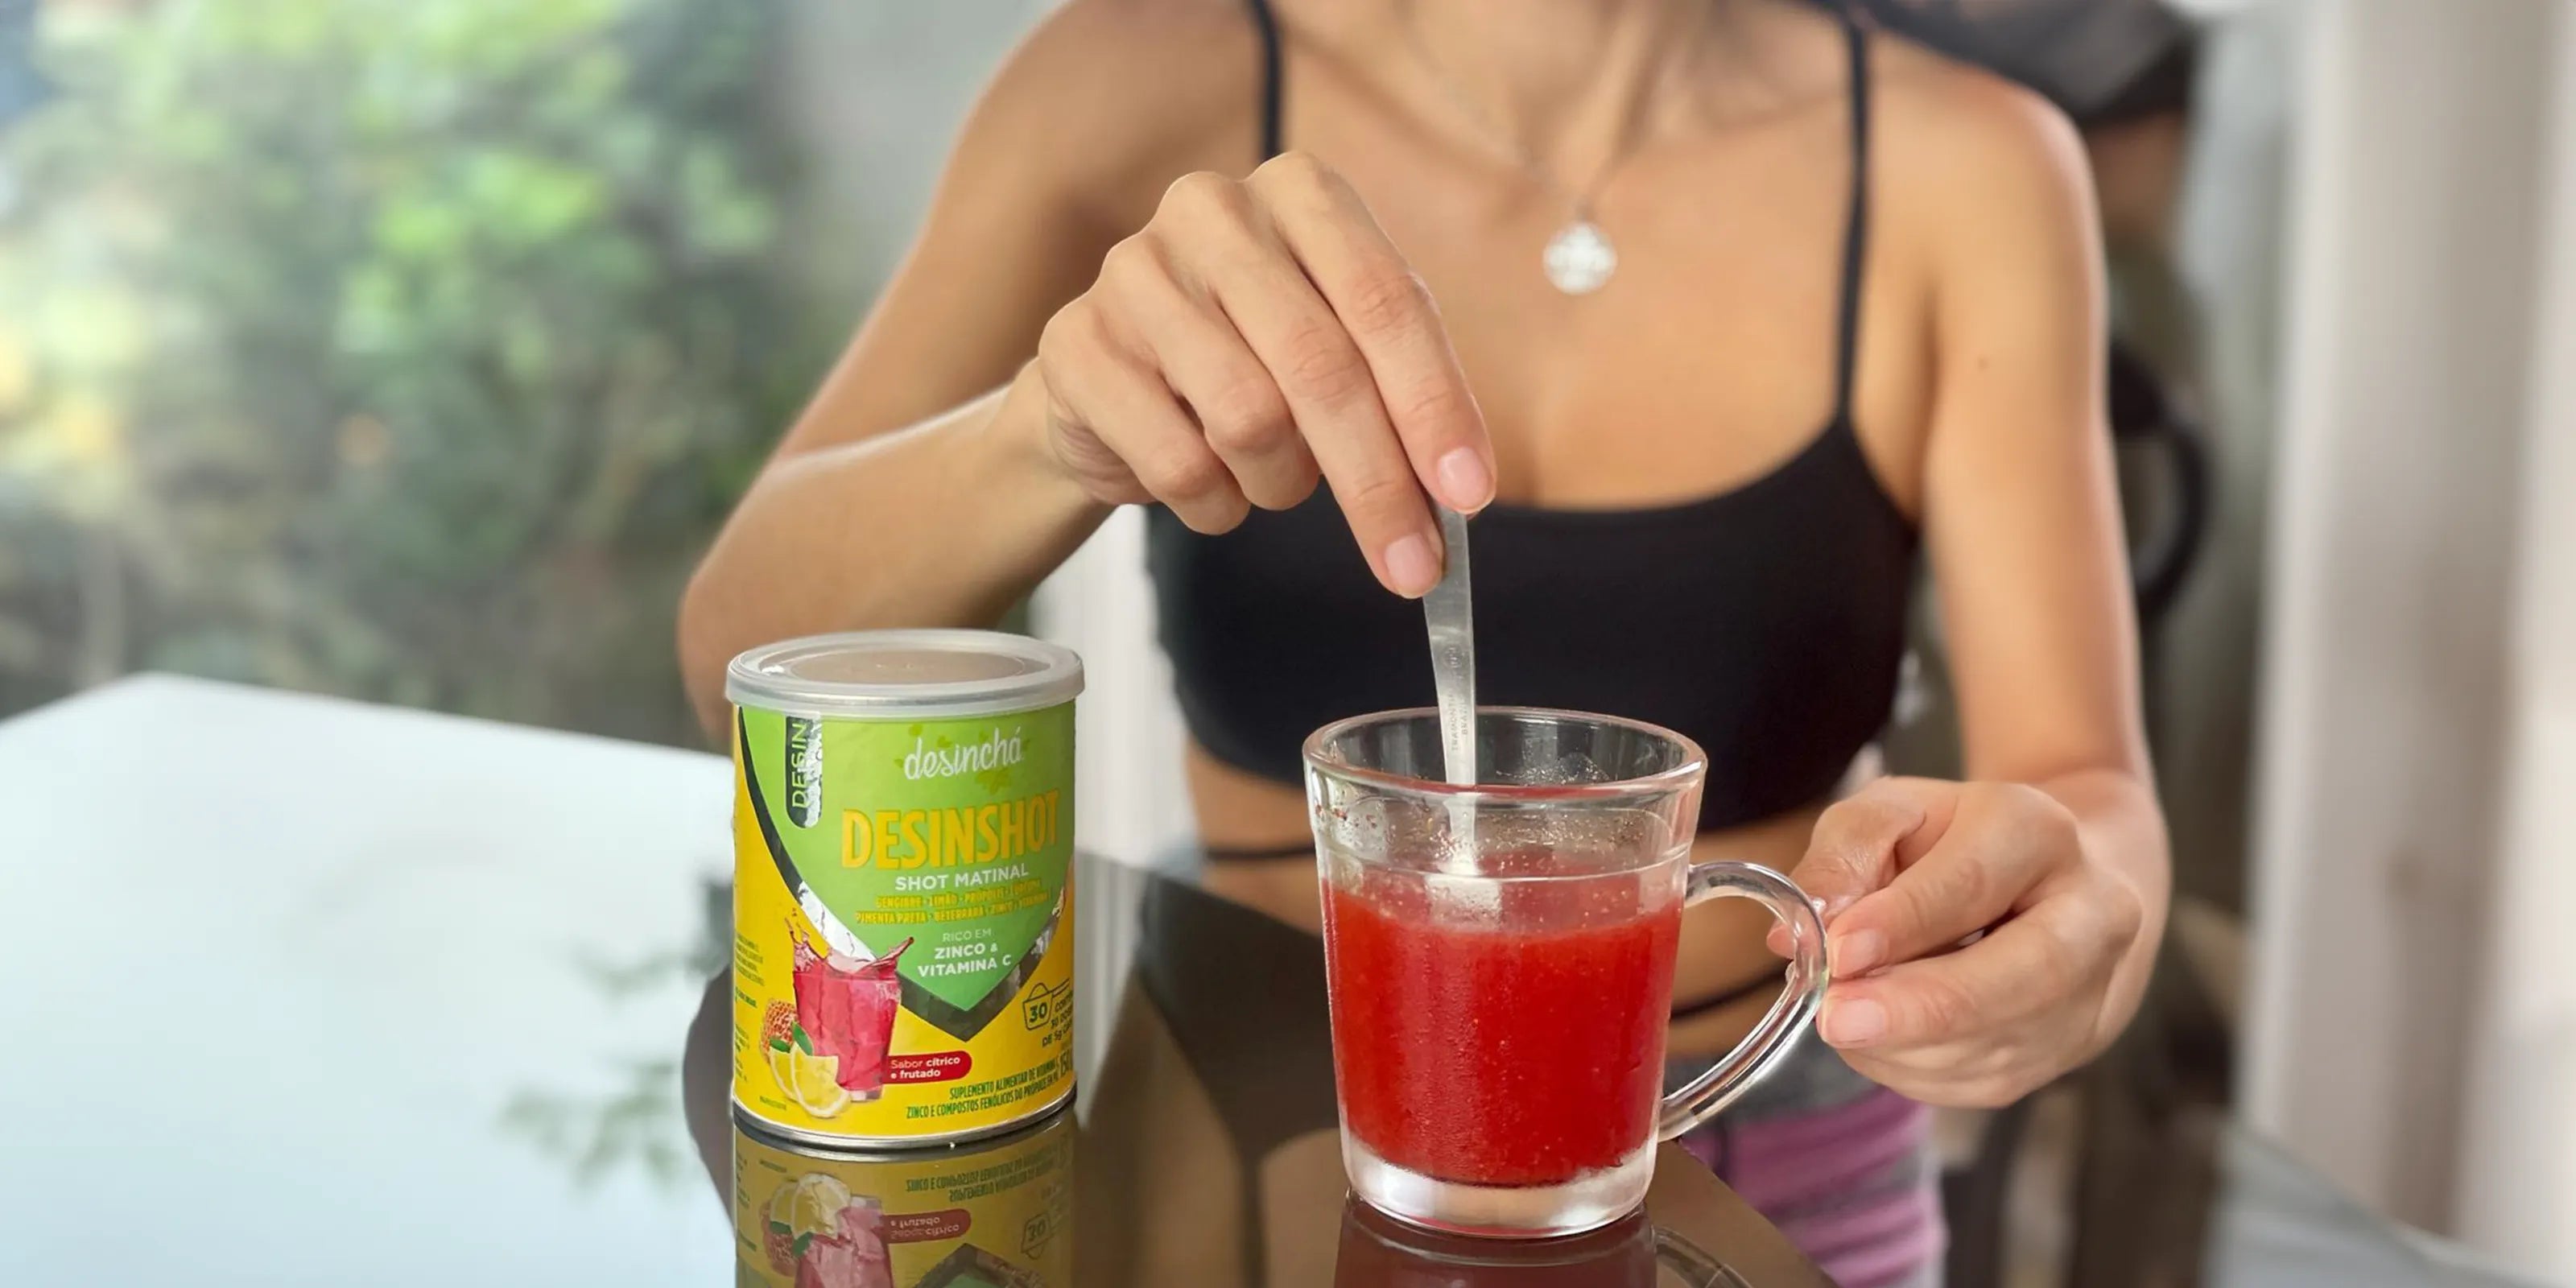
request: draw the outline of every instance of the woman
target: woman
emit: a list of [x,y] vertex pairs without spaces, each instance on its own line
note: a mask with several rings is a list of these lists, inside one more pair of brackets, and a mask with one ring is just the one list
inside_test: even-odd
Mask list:
[[[1925,1275],[1938,1246],[1916,1103],[1997,1105],[2100,1051],[2135,1009],[2164,915],[2167,859],[2137,726],[2133,642],[2101,409],[2102,278],[2080,148],[2062,117],[2009,85],[1795,0],[1071,0],[1020,47],[973,113],[913,254],[707,557],[681,608],[683,666],[714,728],[725,660],[747,645],[818,630],[990,622],[1068,556],[1117,504],[1147,504],[1163,629],[1192,735],[1189,784],[1205,844],[1221,855],[1304,850],[1298,742],[1330,717],[1427,700],[1417,609],[1443,562],[1432,503],[1476,512],[1482,697],[1632,715],[1680,729],[1710,753],[1700,851],[1786,867],[1827,905],[1836,976],[1807,1067],[1769,1085],[1701,1150],[1850,1284]],[[1928,548],[1950,642],[1970,781],[1881,780],[1835,798],[1889,711],[1917,534]],[[1676,1050],[1716,1052],[1747,1028],[1776,969],[1757,913],[1727,903],[1696,914],[1686,935]],[[1313,898],[1311,870],[1253,863],[1232,881]]]

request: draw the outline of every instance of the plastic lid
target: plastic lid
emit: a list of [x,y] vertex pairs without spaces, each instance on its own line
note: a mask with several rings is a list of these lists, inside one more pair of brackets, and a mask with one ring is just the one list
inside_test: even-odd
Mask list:
[[1031,710],[1069,701],[1084,687],[1079,656],[1064,647],[1009,633],[960,629],[917,629],[850,633],[794,639],[752,649],[736,657],[728,668],[727,697],[739,706],[875,719],[957,717]]

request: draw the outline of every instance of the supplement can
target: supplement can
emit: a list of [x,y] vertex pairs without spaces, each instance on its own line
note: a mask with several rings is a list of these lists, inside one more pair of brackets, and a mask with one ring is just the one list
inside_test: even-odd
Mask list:
[[1072,904],[1074,699],[1084,682],[1079,658],[1066,649],[1016,635],[966,630],[909,630],[810,637],[750,650],[731,662],[726,692],[734,705],[735,820],[733,1094],[738,1113],[762,1131],[820,1147],[900,1147],[990,1135],[1044,1114],[1070,1097],[1073,1080]]
[[1074,1137],[1071,1113],[1064,1112],[1002,1137],[950,1148],[866,1154],[795,1149],[738,1126],[734,1134],[734,1205],[739,1284],[781,1288],[847,1284],[904,1288],[1072,1288],[1071,1179]]

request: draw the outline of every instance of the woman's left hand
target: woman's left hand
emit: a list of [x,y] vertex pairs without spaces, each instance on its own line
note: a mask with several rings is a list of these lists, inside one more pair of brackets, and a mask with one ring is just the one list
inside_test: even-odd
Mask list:
[[2045,791],[2019,784],[1886,778],[1825,810],[1793,879],[1823,905],[1833,982],[1823,1004],[1819,1032],[1858,1072],[1911,1098],[1940,1105],[1992,1108],[2015,1100],[2098,1054],[2124,1026],[2135,1001],[2116,981],[2146,922],[2139,892],[2087,854],[2074,813]]

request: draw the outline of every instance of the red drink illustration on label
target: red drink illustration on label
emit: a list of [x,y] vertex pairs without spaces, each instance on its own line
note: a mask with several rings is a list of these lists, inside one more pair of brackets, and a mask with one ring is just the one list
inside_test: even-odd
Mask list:
[[908,938],[881,957],[868,962],[834,953],[818,954],[808,940],[791,926],[796,1019],[816,1055],[836,1061],[833,1081],[852,1097],[871,1098],[882,1088],[901,987],[897,966],[899,957],[914,941]]
[[771,1269],[781,1275],[792,1275],[796,1288],[896,1288],[888,1245],[883,1233],[884,1214],[877,1198],[853,1194],[833,1175],[818,1173],[806,1176],[776,1192],[762,1214],[765,1256]]
[[996,1140],[928,1150],[836,1154],[803,1152],[739,1127],[733,1134],[733,1218],[741,1288],[1072,1288],[1071,1176],[1074,1124],[1071,1114],[1057,1114],[1035,1129]]
[[[1651,1135],[1661,1087],[1669,998],[1680,924],[1679,901],[1663,909],[1599,921],[1583,917],[1577,890],[1516,890],[1503,922],[1442,922],[1420,881],[1398,878],[1357,893],[1328,882],[1325,903],[1337,1075],[1347,1128],[1375,1154],[1398,1167],[1435,1179],[1487,1185],[1552,1185],[1618,1164]],[[1551,900],[1568,907],[1522,906]]]
[[854,1203],[839,1214],[837,1233],[814,1235],[798,1259],[796,1269],[796,1288],[895,1288],[888,1249],[878,1229],[879,1211],[873,1203]]

